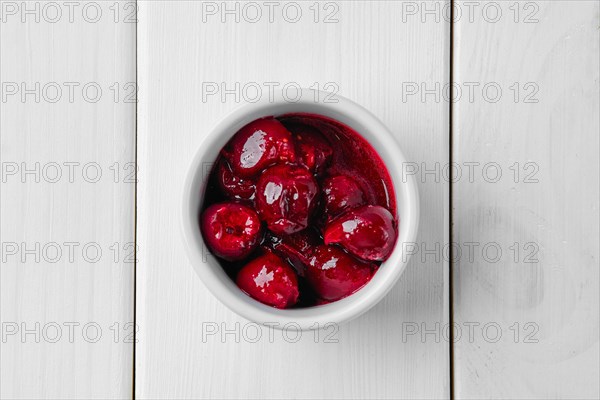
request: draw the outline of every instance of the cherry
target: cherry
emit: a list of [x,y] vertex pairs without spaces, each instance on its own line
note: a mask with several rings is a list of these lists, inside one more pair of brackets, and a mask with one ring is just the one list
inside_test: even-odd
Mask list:
[[355,180],[349,176],[345,175],[334,175],[323,180],[322,187],[324,202],[324,210],[329,221],[338,216],[345,210],[358,207],[366,204],[365,196]]
[[219,257],[229,261],[241,260],[249,255],[259,244],[261,237],[261,224],[257,213],[252,209],[248,207],[237,203],[229,202],[214,204],[207,208],[203,213],[201,217],[201,227],[204,239],[212,252]]
[[248,124],[239,130],[223,150],[223,155],[227,158],[231,165],[233,171],[242,178],[246,178],[254,176],[265,168],[278,162],[291,162],[295,161],[295,151],[291,133],[276,119],[270,117],[256,120]]
[[288,127],[292,134],[296,142],[296,150],[299,163],[305,166],[313,173],[318,175],[322,174],[332,159],[333,154],[333,150],[330,144],[318,130],[309,126],[303,125],[297,125],[295,124]]
[[383,207],[370,205],[347,211],[332,222],[326,228],[324,234],[324,240],[325,244],[337,243],[341,245],[352,254],[363,259],[373,261],[383,261],[387,259],[392,252],[396,239],[396,233],[394,227],[394,219],[391,213]]
[[305,229],[308,225],[310,217],[316,207],[318,191],[318,186],[314,178],[305,167],[286,164],[271,167],[263,172],[257,183],[256,204],[259,215],[267,224],[270,230],[278,234],[291,234]]
[[314,248],[323,242],[320,237],[313,229],[309,228],[302,231],[289,235],[283,235],[279,236],[272,233],[268,233],[266,243],[275,253],[289,262],[300,276],[304,276],[306,267],[308,264]]
[[237,276],[236,282],[239,288],[253,298],[265,304],[281,309],[293,306],[298,301],[299,293],[297,278],[292,268],[288,265],[278,256],[270,252],[266,253],[251,261],[240,270]]
[[218,164],[218,183],[225,194],[231,198],[242,200],[252,200],[255,196],[255,183],[251,180],[242,178],[234,174],[230,165],[223,157]]
[[310,260],[306,274],[308,280],[317,294],[324,300],[333,301],[346,297],[353,293],[362,287],[371,279],[373,266],[369,263],[363,261],[359,261],[336,246],[321,245],[317,247]]

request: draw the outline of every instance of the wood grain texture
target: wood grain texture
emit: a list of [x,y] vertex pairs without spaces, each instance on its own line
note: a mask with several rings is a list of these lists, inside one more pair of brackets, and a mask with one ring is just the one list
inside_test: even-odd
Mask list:
[[[455,274],[455,320],[462,328],[463,337],[456,342],[455,379],[456,398],[561,398],[594,399],[599,398],[599,168],[599,3],[594,1],[535,1],[526,7],[524,2],[518,3],[521,18],[516,21],[512,2],[501,2],[503,18],[494,24],[478,15],[473,23],[464,17],[457,23],[454,66],[458,83],[475,82],[480,84],[472,102],[465,95],[456,105],[454,118],[455,160],[463,169],[463,176],[454,187],[455,222],[454,229],[455,240],[465,248],[467,242],[478,242],[479,246],[471,260],[464,252]],[[500,86],[504,95],[495,103],[492,88],[486,101],[481,91],[484,85],[493,82]],[[466,175],[466,162],[480,162],[472,183]],[[501,168],[502,178],[496,179],[495,165],[482,175],[484,164],[494,162]],[[468,323],[476,324],[472,341],[468,337]],[[486,256],[481,250],[486,243],[496,243]],[[497,262],[495,253],[497,246],[504,252]],[[521,251],[515,257],[514,242]],[[481,328],[489,322],[487,334]],[[516,95],[515,81],[521,92]],[[502,336],[496,340],[498,327]]]
[[[2,4],[1,43],[1,75],[3,99],[1,105],[1,159],[2,163],[1,212],[2,265],[0,269],[2,338],[1,346],[0,397],[8,399],[61,398],[129,398],[132,392],[133,343],[127,343],[125,324],[133,321],[133,265],[124,258],[132,251],[121,248],[133,242],[134,185],[125,178],[126,164],[135,161],[135,104],[125,103],[123,87],[116,101],[110,87],[116,82],[122,86],[135,80],[135,24],[116,22],[109,8],[114,2],[100,2],[102,15],[96,23],[95,9],[89,9],[89,22],[83,18],[82,9],[88,3],[78,3],[70,23],[67,8],[57,2],[63,17],[56,20],[56,10],[44,9],[45,2],[9,2],[17,8],[14,14]],[[116,178],[110,167],[119,162],[120,175]],[[22,84],[33,91],[22,100]],[[91,84],[87,99],[82,95],[85,84]],[[95,87],[100,87],[103,92],[96,103]],[[121,249],[118,254],[110,248],[116,243]],[[17,84],[18,92],[12,96],[13,83]],[[39,171],[23,175],[24,169]],[[22,7],[26,7],[34,13],[27,15]],[[57,86],[63,92],[57,100]],[[73,97],[69,96],[69,84],[73,89]],[[97,248],[103,252],[98,259]]]
[[[422,23],[417,19],[401,23],[401,2],[331,2],[333,9],[323,10],[316,24],[309,2],[301,2],[303,16],[297,23],[286,22],[280,13],[286,3],[280,3],[271,23],[264,7],[262,20],[252,23],[242,16],[238,24],[231,15],[222,23],[220,14],[203,14],[203,2],[141,2],[138,44],[140,97],[139,114],[139,144],[140,182],[138,194],[138,230],[139,248],[137,313],[140,332],[136,361],[136,397],[143,398],[441,398],[449,397],[448,344],[445,340],[421,340],[419,335],[402,337],[407,323],[435,330],[435,323],[447,323],[447,262],[414,258],[396,287],[379,305],[362,317],[343,326],[333,335],[334,343],[325,343],[326,330],[316,341],[312,333],[305,333],[295,344],[276,330],[271,340],[268,329],[261,329],[261,338],[253,344],[254,327],[216,301],[195,274],[185,254],[178,226],[181,186],[188,164],[202,138],[226,113],[238,105],[234,94],[202,97],[203,83],[225,84],[227,89],[256,83],[268,96],[267,82],[298,84],[305,87],[339,88],[339,93],[364,105],[390,127],[410,160],[446,163],[448,154],[448,104],[402,99],[403,82],[447,82],[449,42],[447,23]],[[420,184],[422,217],[418,242],[443,243],[447,238],[447,184]],[[323,23],[325,12],[334,10],[335,23]],[[214,335],[206,335],[207,327],[219,329]],[[225,328],[233,332],[222,338]]]

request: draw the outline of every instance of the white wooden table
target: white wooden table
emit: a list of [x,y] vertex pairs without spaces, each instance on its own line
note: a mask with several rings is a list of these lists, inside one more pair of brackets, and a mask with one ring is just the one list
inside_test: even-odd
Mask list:
[[[0,2],[0,113],[1,209],[0,398],[7,398],[354,398],[565,398],[592,399],[600,397],[599,296],[600,5],[598,1],[374,1],[218,2],[152,0],[134,2]],[[359,318],[335,329],[295,337],[254,325],[226,309],[204,288],[185,256],[178,225],[181,184],[187,165],[204,135],[231,109],[270,91],[298,86],[332,91],[365,105],[394,132],[419,183],[422,215],[417,250],[399,283],[379,305]]]

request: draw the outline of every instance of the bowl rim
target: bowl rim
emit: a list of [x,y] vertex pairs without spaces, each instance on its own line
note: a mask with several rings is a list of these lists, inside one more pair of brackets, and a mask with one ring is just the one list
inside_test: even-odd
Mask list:
[[[180,218],[180,225],[188,256],[197,275],[211,293],[230,310],[251,321],[273,328],[305,330],[321,329],[332,324],[341,324],[359,316],[379,302],[394,286],[404,271],[411,255],[407,250],[406,243],[414,243],[419,226],[419,197],[415,178],[402,172],[403,165],[407,162],[396,139],[389,129],[368,110],[351,100],[336,94],[310,89],[299,89],[299,99],[291,102],[284,92],[275,91],[274,96],[251,103],[246,103],[232,110],[213,127],[203,139],[189,165],[183,184]],[[220,151],[233,134],[246,124],[260,117],[284,115],[291,112],[319,114],[334,119],[352,128],[371,144],[383,161],[391,177],[396,199],[396,212],[399,222],[398,239],[388,260],[384,261],[369,283],[350,296],[329,304],[297,309],[277,309],[258,302],[241,291],[225,272],[218,261],[208,250],[200,232],[198,220],[206,186],[206,178]],[[327,98],[332,102],[316,101]]]

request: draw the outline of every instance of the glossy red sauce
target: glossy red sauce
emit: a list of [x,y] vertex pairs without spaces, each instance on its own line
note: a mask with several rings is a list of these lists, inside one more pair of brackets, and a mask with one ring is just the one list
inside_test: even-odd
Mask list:
[[334,148],[333,161],[328,171],[331,175],[337,173],[350,175],[356,179],[367,196],[370,204],[380,205],[386,208],[397,218],[396,211],[396,199],[390,175],[383,161],[374,148],[358,133],[348,126],[330,118],[321,115],[301,113],[281,115],[278,119],[290,130],[299,125],[304,125],[316,128],[330,141]]

